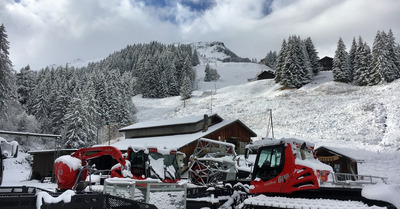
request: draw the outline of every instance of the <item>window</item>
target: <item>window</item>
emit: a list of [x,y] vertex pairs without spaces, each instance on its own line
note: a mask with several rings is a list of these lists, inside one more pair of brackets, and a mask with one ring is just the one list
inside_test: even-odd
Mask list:
[[147,176],[145,167],[146,168],[145,164],[147,160],[147,157],[143,150],[136,152],[135,152],[132,150],[130,150],[129,157],[129,159],[128,159],[131,163],[131,173],[137,177]]
[[335,173],[340,173],[340,164],[338,163],[334,163],[334,164],[333,168]]
[[284,165],[284,148],[286,148],[282,145],[278,145],[280,146],[265,147],[260,149],[258,158],[254,172],[255,173],[254,177],[256,177],[260,178],[264,181],[266,181],[276,177],[277,176],[282,172]]

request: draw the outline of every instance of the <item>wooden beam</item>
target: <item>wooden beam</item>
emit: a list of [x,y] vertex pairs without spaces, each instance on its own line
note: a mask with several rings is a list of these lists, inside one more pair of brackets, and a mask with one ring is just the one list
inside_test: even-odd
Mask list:
[[42,137],[57,138],[61,138],[61,135],[44,134],[36,133],[23,132],[7,131],[0,130],[0,134],[13,135],[17,135],[28,136],[26,137],[31,136]]

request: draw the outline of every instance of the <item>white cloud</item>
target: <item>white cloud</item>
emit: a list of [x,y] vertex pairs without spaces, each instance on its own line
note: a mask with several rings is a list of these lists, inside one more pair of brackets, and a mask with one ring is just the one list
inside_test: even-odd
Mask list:
[[176,1],[168,3],[168,8],[151,7],[138,0],[121,0],[117,1],[101,0],[24,0],[20,3],[16,3],[12,0],[2,0],[0,4],[0,19],[5,25],[10,43],[10,57],[17,71],[29,63],[33,69],[39,69],[54,63],[62,65],[77,58],[85,59],[102,58],[130,44],[141,43],[147,43],[154,40],[166,43],[181,42],[212,41],[216,40],[225,42],[226,46],[241,56],[260,59],[270,50],[279,50],[282,40],[292,34],[300,35],[304,38],[310,36],[321,56],[328,55],[333,55],[339,35],[343,38],[349,48],[352,37],[360,35],[372,46],[373,39],[377,30],[387,30],[392,29],[396,37],[396,42],[400,42],[400,25],[398,21],[400,17],[400,0],[340,0],[336,1],[326,0],[276,0],[271,3],[271,13],[264,17],[263,10],[264,2],[257,0],[219,0],[205,11],[196,11]]

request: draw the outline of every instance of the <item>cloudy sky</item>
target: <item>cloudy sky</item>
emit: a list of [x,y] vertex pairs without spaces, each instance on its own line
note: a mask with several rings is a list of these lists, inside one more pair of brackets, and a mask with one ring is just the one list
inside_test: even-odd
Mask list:
[[0,24],[4,24],[8,35],[10,58],[16,71],[28,64],[36,70],[51,64],[63,65],[78,58],[85,60],[104,58],[113,52],[134,43],[148,43],[155,40],[167,44],[179,42],[186,43],[201,41],[221,41],[239,56],[259,59],[265,56],[269,50],[279,50],[283,39],[291,35],[299,35],[303,38],[311,37],[320,57],[333,56],[338,39],[341,36],[349,49],[352,38],[361,35],[371,47],[377,30],[392,30],[398,43],[400,39],[400,0],[394,0],[0,0]]

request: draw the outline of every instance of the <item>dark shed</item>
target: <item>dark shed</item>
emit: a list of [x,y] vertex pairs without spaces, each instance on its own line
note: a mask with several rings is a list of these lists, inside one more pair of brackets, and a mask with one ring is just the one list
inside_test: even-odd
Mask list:
[[256,80],[270,79],[274,79],[275,77],[275,76],[274,72],[270,71],[263,71],[256,76]]
[[322,67],[322,71],[332,71],[333,62],[333,58],[326,56],[318,61],[320,62],[320,63]]
[[[57,156],[55,150],[44,150],[40,151],[33,151],[29,152],[33,157],[32,173],[30,179],[42,180],[45,177],[52,177],[52,176],[54,172],[54,162],[56,158],[55,156]],[[63,150],[58,150],[59,154],[58,156],[67,155],[69,155],[76,151],[76,149],[61,149]]]

